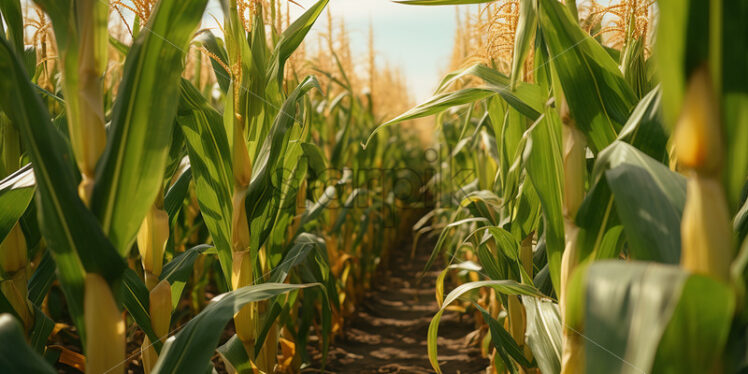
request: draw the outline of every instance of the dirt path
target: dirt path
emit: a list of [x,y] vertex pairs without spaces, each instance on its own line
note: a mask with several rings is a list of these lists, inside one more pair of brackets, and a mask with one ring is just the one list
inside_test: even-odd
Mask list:
[[[389,267],[377,274],[377,281],[346,329],[344,338],[338,338],[330,348],[326,370],[336,373],[433,373],[427,354],[426,336],[429,323],[438,309],[434,296],[434,286],[439,266],[435,266],[436,271],[430,271],[418,284],[417,277],[427,261],[431,246],[426,244],[420,247],[415,259],[411,261],[409,246],[402,246],[400,250],[391,252]],[[444,373],[483,373],[489,362],[481,357],[477,346],[466,346],[466,335],[473,331],[473,323],[465,317],[461,322],[456,313],[445,312],[440,324],[438,344],[439,362]]]

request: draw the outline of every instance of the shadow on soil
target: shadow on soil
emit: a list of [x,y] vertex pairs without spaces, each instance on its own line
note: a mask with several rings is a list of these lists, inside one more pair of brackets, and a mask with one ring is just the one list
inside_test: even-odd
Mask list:
[[[375,283],[345,329],[344,336],[337,338],[330,348],[325,373],[434,373],[428,360],[426,337],[429,323],[438,309],[434,294],[435,281],[441,268],[437,263],[418,283],[417,279],[427,261],[434,243],[421,243],[415,258],[410,260],[410,246],[401,246],[390,254],[389,264],[377,274]],[[438,354],[440,365],[444,373],[483,373],[490,362],[481,357],[478,346],[468,344],[467,335],[474,330],[473,321],[448,310],[443,316],[439,325]],[[320,352],[311,352],[316,362],[316,368],[309,368],[302,371],[306,373],[319,372]]]

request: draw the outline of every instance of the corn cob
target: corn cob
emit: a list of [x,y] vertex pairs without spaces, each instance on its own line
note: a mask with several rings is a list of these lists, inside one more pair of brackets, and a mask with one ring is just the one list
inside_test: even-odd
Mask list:
[[730,266],[733,256],[732,235],[729,211],[721,178],[724,148],[722,129],[708,70],[703,67],[694,73],[690,79],[683,105],[683,109],[674,134],[676,151],[679,165],[687,169],[688,176],[686,201],[681,222],[681,234],[682,242],[681,265],[691,272],[708,275],[726,282],[729,280]]
[[675,129],[674,138],[677,159],[680,166],[693,171],[701,175],[708,175],[716,177],[721,172],[723,163],[724,143],[722,130],[717,108],[712,92],[712,88],[706,68],[701,68],[691,77],[682,108],[682,112]]
[[[150,311],[152,327],[156,334],[163,341],[168,332],[171,315],[171,294],[169,282],[165,280],[159,281],[159,277],[162,271],[165,248],[170,232],[168,214],[158,206],[163,203],[159,197],[144,218],[137,236],[137,242],[144,271],[146,287],[150,290]],[[158,357],[150,339],[146,336],[142,344],[141,349],[144,372],[149,373],[155,364]],[[160,191],[158,197],[163,196]]]
[[109,373],[123,373],[125,361],[125,323],[122,314],[118,308],[108,284],[100,275],[93,273],[87,273],[85,281],[84,304],[84,319],[87,332],[86,349],[86,373],[92,374]]
[[157,283],[162,270],[164,250],[169,236],[169,218],[167,213],[155,205],[154,203],[144,219],[137,236],[137,242],[145,274],[145,279],[146,285],[149,290],[153,289]]

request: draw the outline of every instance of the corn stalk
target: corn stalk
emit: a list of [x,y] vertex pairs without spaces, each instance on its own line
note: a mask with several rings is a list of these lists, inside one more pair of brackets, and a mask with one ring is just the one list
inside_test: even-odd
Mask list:
[[681,264],[683,268],[697,274],[705,274],[725,282],[729,282],[730,267],[734,256],[729,210],[722,180],[724,160],[724,149],[723,130],[708,69],[702,68],[693,73],[689,81],[684,100],[682,112],[677,124],[674,137],[678,164],[686,170],[688,178],[686,202],[684,207],[681,232],[683,246]]
[[562,320],[564,324],[563,333],[562,373],[584,373],[584,358],[583,354],[584,340],[580,333],[569,328],[565,323],[566,293],[571,275],[580,261],[578,242],[579,229],[574,220],[585,195],[585,178],[586,168],[585,161],[586,141],[583,133],[576,126],[574,120],[569,112],[568,105],[565,100],[561,103],[563,162],[563,173],[564,177],[563,192],[563,216],[565,239],[565,244],[561,266],[561,293],[559,299]]

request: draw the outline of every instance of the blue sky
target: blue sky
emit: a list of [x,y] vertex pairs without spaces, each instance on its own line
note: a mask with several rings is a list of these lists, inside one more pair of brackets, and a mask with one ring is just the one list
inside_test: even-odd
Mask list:
[[[366,62],[369,24],[373,24],[375,48],[379,57],[378,64],[387,62],[400,68],[407,82],[412,95],[417,102],[421,102],[430,96],[439,80],[441,75],[447,68],[452,48],[456,25],[455,16],[455,6],[426,7],[422,6],[411,6],[394,3],[388,0],[331,0],[329,6],[334,18],[344,19],[350,35],[353,56],[360,56],[360,63]],[[326,21],[322,19],[314,26],[318,30],[324,30]],[[313,4],[315,0],[298,0],[299,4],[306,6]]]
[[[337,19],[344,19],[350,36],[353,56],[359,56],[356,62],[366,62],[369,24],[373,24],[375,38],[374,42],[379,58],[377,63],[382,64],[387,62],[400,68],[407,82],[413,97],[418,103],[430,97],[436,85],[447,68],[452,47],[456,24],[455,18],[456,6],[442,6],[436,7],[410,6],[394,3],[389,0],[331,0],[329,6],[333,16]],[[325,16],[323,15],[314,27],[313,32],[321,32],[325,30]],[[306,8],[316,0],[295,0]],[[292,13],[297,15],[302,13],[303,9],[291,4]]]
[[[455,14],[457,6],[410,6],[395,3],[389,0],[330,0],[329,7],[337,23],[340,18],[345,21],[351,40],[352,53],[357,63],[365,64],[368,51],[368,37],[369,23],[374,24],[375,48],[378,53],[378,64],[388,63],[400,68],[407,82],[412,97],[419,103],[430,97],[442,75],[446,71],[451,53],[456,26]],[[206,27],[213,22],[208,15],[212,14],[222,20],[220,7],[217,0],[211,0],[205,17]],[[312,33],[325,31],[327,18],[323,14],[313,28]],[[294,17],[301,14],[305,10],[291,3],[290,8]],[[306,9],[318,0],[294,0]],[[317,36],[311,35],[310,40],[315,40]],[[459,6],[467,10],[468,6]]]
[[[368,51],[368,32],[370,23],[374,26],[375,45],[378,55],[377,64],[389,63],[399,68],[407,80],[410,93],[416,102],[421,102],[430,97],[442,74],[446,72],[451,53],[456,26],[455,13],[458,6],[413,6],[398,4],[388,0],[331,0],[328,6],[337,22],[341,19],[345,20],[351,41],[352,53],[357,63],[365,64]],[[204,27],[215,27],[215,22],[211,15],[219,20],[223,19],[221,8],[218,0],[210,0],[204,19]],[[312,33],[325,31],[327,18],[323,14],[313,28]],[[291,3],[290,7],[293,18],[303,13],[303,9]],[[306,9],[318,0],[294,0]],[[311,35],[311,40],[315,39],[316,35]]]

